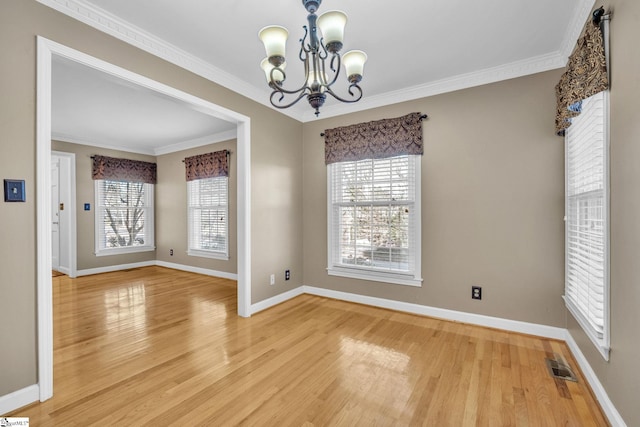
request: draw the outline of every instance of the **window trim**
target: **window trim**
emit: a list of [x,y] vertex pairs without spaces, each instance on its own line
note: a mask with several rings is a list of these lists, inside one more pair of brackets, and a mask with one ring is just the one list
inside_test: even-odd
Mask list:
[[422,287],[423,281],[421,274],[422,246],[422,233],[421,224],[422,220],[421,209],[421,170],[422,156],[418,155],[407,155],[410,161],[414,161],[415,173],[415,180],[414,187],[415,191],[414,200],[415,226],[416,246],[413,252],[415,269],[413,274],[385,271],[359,266],[339,266],[333,265],[333,249],[334,234],[332,229],[333,217],[333,207],[331,190],[332,186],[331,177],[332,173],[331,169],[334,164],[327,165],[327,266],[327,274],[333,276],[372,281],[416,287]]
[[608,89],[603,92],[603,108],[604,112],[603,123],[604,152],[603,169],[603,197],[604,205],[603,212],[604,246],[603,269],[604,273],[603,284],[603,336],[599,337],[582,311],[566,296],[569,237],[568,216],[569,209],[568,184],[568,140],[569,128],[564,139],[565,159],[565,275],[565,293],[562,297],[566,307],[605,360],[609,361],[610,347],[610,93]]
[[146,219],[145,230],[152,230],[147,239],[148,244],[137,246],[106,248],[101,248],[99,239],[101,228],[104,224],[100,220],[101,216],[100,214],[102,207],[100,197],[101,192],[100,183],[104,181],[113,181],[111,180],[94,180],[94,244],[94,255],[98,257],[105,256],[134,253],[149,252],[156,250],[155,241],[155,205],[154,200],[155,184],[144,183],[145,187],[145,201],[148,205],[148,211],[149,215]]
[[229,221],[229,176],[220,176],[222,177],[203,178],[206,179],[213,179],[224,178],[226,187],[226,202],[225,206],[226,210],[226,219],[225,224],[226,230],[225,237],[226,241],[225,247],[225,251],[217,251],[209,249],[192,248],[191,244],[192,228],[193,225],[191,213],[190,198],[191,193],[189,187],[192,181],[188,181],[186,186],[187,196],[187,255],[191,256],[221,260],[229,260],[229,230],[230,226]]

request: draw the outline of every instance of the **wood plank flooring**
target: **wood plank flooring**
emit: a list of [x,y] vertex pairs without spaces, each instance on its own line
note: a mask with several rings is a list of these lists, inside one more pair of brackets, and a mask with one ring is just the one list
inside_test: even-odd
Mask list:
[[[306,295],[298,297],[246,319],[237,317],[235,282],[157,267],[150,267],[73,279],[63,276],[54,279],[54,398],[26,407],[7,415],[29,417],[32,426],[104,426],[141,425],[354,426],[603,426],[608,425],[564,343]],[[545,357],[560,353],[578,374],[578,383],[553,379],[547,372]]]

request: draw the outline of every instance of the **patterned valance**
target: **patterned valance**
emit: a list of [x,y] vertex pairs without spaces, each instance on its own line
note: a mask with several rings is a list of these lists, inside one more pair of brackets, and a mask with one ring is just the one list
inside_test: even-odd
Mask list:
[[229,175],[228,154],[228,150],[219,151],[185,158],[186,180],[191,181],[201,179],[217,177],[225,177]]
[[420,113],[412,113],[406,116],[390,119],[386,119],[325,130],[325,161],[327,165],[335,162],[385,158],[406,154],[423,155],[422,117]]
[[140,182],[152,184],[156,184],[157,180],[157,167],[156,163],[117,158],[95,155],[93,159],[92,178],[95,180],[106,180],[136,182]]
[[586,26],[585,32],[580,38],[574,51],[569,58],[565,72],[556,87],[557,108],[556,121],[556,133],[562,137],[566,130],[571,124],[571,118],[575,117],[580,114],[582,100],[607,89],[609,84],[606,66],[606,62],[602,31],[599,25],[593,22],[589,21]]

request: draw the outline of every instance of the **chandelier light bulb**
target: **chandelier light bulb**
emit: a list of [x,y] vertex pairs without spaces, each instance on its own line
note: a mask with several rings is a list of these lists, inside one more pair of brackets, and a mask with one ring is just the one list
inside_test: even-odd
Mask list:
[[344,31],[347,20],[347,15],[340,11],[328,11],[319,16],[318,19],[317,24],[322,34],[323,40],[329,51],[333,53],[339,51],[342,47],[344,39]]
[[[318,116],[328,95],[343,103],[357,103],[364,95],[359,83],[362,79],[364,64],[367,59],[366,54],[359,50],[347,52],[342,58],[340,52],[343,46],[347,16],[344,12],[333,10],[317,16],[316,12],[322,0],[301,0],[307,12],[307,25],[303,26],[304,33],[300,40],[300,49],[298,57],[303,64],[305,76],[304,81],[300,87],[291,89],[284,87],[286,42],[288,35],[286,28],[279,26],[268,26],[259,31],[258,36],[264,45],[267,57],[261,61],[260,65],[265,74],[268,85],[271,89],[270,102],[274,107],[282,109],[291,107],[305,97]],[[349,96],[342,96],[331,88],[337,82],[341,69],[339,63],[344,62],[349,84],[347,92]]]
[[[264,72],[266,77],[267,83],[272,84],[271,75],[271,70],[277,67],[269,62],[269,58],[264,58],[260,65]],[[273,73],[273,81],[280,83],[284,81],[284,76],[283,72],[286,67],[286,62],[283,62]]]
[[365,52],[358,50],[353,50],[348,52],[343,55],[342,60],[344,64],[346,73],[348,79],[350,83],[355,83],[359,82],[362,78],[363,74],[364,65],[367,59],[367,56]]
[[284,60],[286,49],[286,41],[288,37],[288,31],[286,28],[279,26],[269,26],[261,29],[258,35],[264,45],[267,57],[274,66],[280,65]]

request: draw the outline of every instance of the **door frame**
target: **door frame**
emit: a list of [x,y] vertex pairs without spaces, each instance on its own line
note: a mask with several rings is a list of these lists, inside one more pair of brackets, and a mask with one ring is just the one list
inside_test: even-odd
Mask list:
[[[61,243],[59,248],[63,248],[62,239],[66,241],[67,255],[69,262],[68,268],[64,267],[60,267],[60,272],[66,274],[71,278],[75,278],[77,274],[77,237],[76,220],[77,216],[76,205],[76,174],[75,153],[63,152],[52,150],[50,155],[67,159],[68,165],[67,177],[68,183],[66,191],[68,194],[69,200],[65,204],[65,209],[68,213],[67,218],[67,229],[64,234],[59,233]],[[59,178],[59,185],[64,181]],[[64,168],[59,168],[61,174]]]
[[237,298],[238,316],[249,317],[251,313],[251,166],[250,157],[251,151],[250,118],[246,116],[91,56],[40,36],[37,36],[37,81],[36,156],[37,174],[36,179],[37,213],[37,273],[38,381],[40,402],[53,397],[53,323],[51,257],[51,178],[50,173],[51,155],[52,61],[54,56],[66,58],[112,75],[132,83],[172,97],[189,104],[201,112],[236,124],[237,128],[237,257]]

